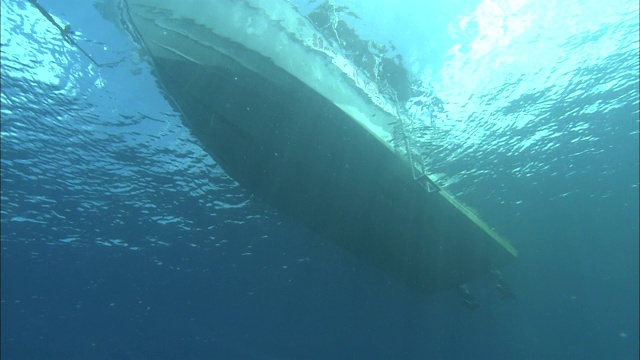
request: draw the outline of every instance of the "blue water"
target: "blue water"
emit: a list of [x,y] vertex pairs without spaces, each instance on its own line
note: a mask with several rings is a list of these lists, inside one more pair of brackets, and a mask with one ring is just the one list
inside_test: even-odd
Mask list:
[[[419,22],[421,12],[396,6],[367,6],[370,2],[344,1],[362,17],[353,21],[363,37],[389,35],[416,76],[433,85],[448,111],[431,130],[439,135],[419,141],[426,166],[437,181],[476,211],[519,250],[519,259],[501,272],[517,294],[517,300],[501,299],[488,277],[468,284],[481,306],[473,311],[464,307],[454,290],[430,296],[419,294],[344,251],[251,196],[205,153],[165,97],[143,50],[88,1],[40,2],[62,24],[71,24],[76,42],[99,63],[119,63],[115,67],[98,67],[72,45],[28,1],[2,0],[2,85],[1,354],[3,359],[638,359],[638,4],[633,1],[515,2],[478,2],[465,6],[428,6],[433,22]],[[405,16],[404,26],[386,30]]]

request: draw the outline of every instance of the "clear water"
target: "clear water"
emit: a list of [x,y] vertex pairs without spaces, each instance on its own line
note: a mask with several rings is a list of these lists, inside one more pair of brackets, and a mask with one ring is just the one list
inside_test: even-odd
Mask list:
[[346,19],[366,38],[393,42],[413,75],[434,87],[447,112],[416,131],[416,143],[430,173],[519,248],[520,260],[501,272],[518,294],[517,301],[502,300],[488,278],[468,284],[481,306],[470,312],[453,291],[430,296],[418,295],[258,201],[227,176],[201,148],[163,94],[142,49],[112,23],[102,3],[39,1],[62,24],[71,24],[76,42],[99,63],[119,62],[115,67],[98,67],[67,41],[29,1],[2,0],[2,253],[2,357],[41,359],[213,358],[232,359],[423,358],[446,359],[637,359],[638,355],[638,3],[631,1],[528,1],[460,2],[442,6],[418,4],[402,6],[361,1],[342,1],[361,17]]

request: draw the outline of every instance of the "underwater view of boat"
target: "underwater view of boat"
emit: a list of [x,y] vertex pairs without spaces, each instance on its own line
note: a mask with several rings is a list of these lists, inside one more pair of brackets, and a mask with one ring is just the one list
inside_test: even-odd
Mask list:
[[148,51],[160,82],[194,135],[229,175],[256,196],[292,218],[418,290],[426,293],[457,286],[503,266],[517,257],[516,250],[465,206],[431,180],[414,159],[406,139],[397,142],[397,130],[404,120],[393,101],[383,94],[379,86],[342,55],[336,44],[331,42],[288,2],[280,0],[121,0],[125,29]]

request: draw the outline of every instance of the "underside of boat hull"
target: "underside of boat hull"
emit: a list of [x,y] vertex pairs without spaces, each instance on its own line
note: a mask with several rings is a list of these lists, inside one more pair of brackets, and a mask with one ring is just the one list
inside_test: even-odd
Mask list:
[[409,165],[330,102],[304,86],[294,78],[289,79],[291,87],[284,87],[249,71],[232,72],[223,68],[203,68],[193,64],[155,58],[156,67],[166,89],[185,116],[194,134],[230,176],[266,202],[342,246],[421,290],[430,291],[461,284],[500,265],[500,247],[436,191],[429,192],[414,179]]
[[[437,188],[432,189],[416,179],[416,170],[409,160],[380,137],[378,129],[386,125],[375,106],[361,106],[363,97],[356,91],[351,95],[340,76],[329,77],[330,71],[318,70],[323,64],[309,65],[315,59],[313,53],[300,52],[309,62],[300,61],[293,72],[276,65],[274,60],[225,37],[206,33],[208,28],[156,11],[145,10],[131,17],[132,26],[137,27],[136,35],[149,51],[159,78],[167,93],[183,114],[193,133],[228,174],[262,200],[332,241],[393,275],[420,291],[431,292],[461,284],[501,266],[515,258],[515,251],[475,216],[444,191]],[[326,91],[331,86],[345,94],[344,99]],[[300,78],[307,66],[315,77]],[[318,83],[335,81],[336,85]]]

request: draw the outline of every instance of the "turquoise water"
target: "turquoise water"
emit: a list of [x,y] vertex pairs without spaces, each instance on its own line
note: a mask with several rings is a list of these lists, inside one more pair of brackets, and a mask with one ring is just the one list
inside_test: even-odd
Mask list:
[[[488,277],[468,284],[480,306],[470,312],[454,291],[428,296],[420,295],[336,247],[251,196],[207,156],[165,97],[143,50],[110,20],[106,8],[81,1],[40,1],[60,24],[70,24],[75,42],[97,62],[118,64],[100,67],[68,42],[30,2],[2,0],[2,357],[10,358],[324,359],[328,358],[545,359],[636,359],[638,351],[638,4],[630,1],[518,2],[469,2],[464,4],[399,6],[359,1],[340,2],[359,17],[337,14],[364,39],[395,45],[389,56],[399,56],[418,86],[407,100],[407,110],[424,116],[415,118],[415,144],[434,179],[475,210],[519,250],[520,258],[501,273],[517,294],[517,300],[501,299]],[[442,100],[444,110],[427,120],[428,110],[410,107],[429,90]],[[302,2],[306,14],[322,4]]]

